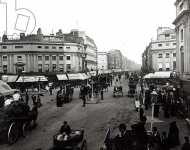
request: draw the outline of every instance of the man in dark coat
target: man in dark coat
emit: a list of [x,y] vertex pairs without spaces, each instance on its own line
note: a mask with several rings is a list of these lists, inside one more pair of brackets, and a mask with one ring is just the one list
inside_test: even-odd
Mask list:
[[179,134],[179,130],[176,124],[176,121],[175,121],[171,123],[170,124],[169,130],[168,137],[170,148],[173,148],[179,145],[180,145]]
[[64,121],[62,127],[61,125],[60,132],[61,134],[66,133],[64,134],[70,135],[71,131],[71,129],[67,122],[68,121]]
[[187,136],[184,137],[185,141],[185,142],[182,146],[181,150],[190,150],[190,148],[189,137]]
[[81,88],[81,97],[83,101],[83,107],[87,106],[86,105],[86,99],[87,91],[87,87],[84,85],[82,85]]

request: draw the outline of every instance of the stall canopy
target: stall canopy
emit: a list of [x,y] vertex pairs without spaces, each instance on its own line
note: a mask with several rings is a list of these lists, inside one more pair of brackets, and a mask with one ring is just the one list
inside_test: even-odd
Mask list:
[[8,84],[0,80],[0,95],[4,95],[3,96],[14,94],[14,93],[16,90],[11,88]]
[[163,72],[165,71],[160,72],[150,73],[144,76],[145,79],[166,79],[170,78],[172,72],[168,71]]
[[13,82],[17,82],[16,81],[18,77],[18,75],[3,75],[2,77],[2,81],[9,83]]
[[20,76],[16,82],[39,82],[40,81],[41,82],[48,81],[46,77],[44,76]]
[[86,73],[78,73],[74,74],[68,74],[68,79],[66,75],[67,74],[58,74],[57,76],[58,80],[85,80],[89,78],[90,78],[90,76],[85,74]]

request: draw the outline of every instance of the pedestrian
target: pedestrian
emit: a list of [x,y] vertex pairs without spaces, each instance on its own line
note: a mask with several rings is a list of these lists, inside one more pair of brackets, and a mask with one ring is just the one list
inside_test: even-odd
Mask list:
[[81,96],[83,103],[83,107],[87,106],[86,105],[86,101],[87,89],[85,85],[82,85],[81,88]]
[[60,129],[60,134],[66,133],[64,134],[69,135],[71,134],[71,128],[66,120],[65,122],[64,120],[63,124]]
[[103,96],[104,92],[103,87],[101,89],[101,100],[104,100],[104,94]]
[[139,112],[139,116],[141,123],[143,121],[144,111],[142,107],[141,106]]
[[184,137],[185,142],[182,146],[181,150],[190,150],[190,148],[189,137],[187,136]]
[[29,96],[27,91],[26,89],[25,98],[25,102],[28,106],[29,99]]
[[40,94],[38,94],[37,99],[38,108],[39,107],[43,106],[42,105],[41,101]]
[[37,100],[35,95],[32,95],[32,98],[33,106],[37,106]]
[[136,97],[135,102],[135,108],[138,113],[140,106],[140,102]]
[[179,134],[179,130],[177,126],[176,121],[174,121],[171,123],[170,124],[168,136],[169,144],[170,148],[173,148],[179,145],[180,145]]
[[162,131],[161,142],[162,146],[162,150],[169,150],[170,148],[169,147],[169,143],[167,135],[165,131],[163,133]]
[[62,100],[61,90],[60,89],[57,93],[56,98],[56,106],[58,107],[62,107],[62,103],[63,105]]
[[160,135],[157,129],[157,127],[153,127],[153,142],[159,144],[161,144],[161,140]]

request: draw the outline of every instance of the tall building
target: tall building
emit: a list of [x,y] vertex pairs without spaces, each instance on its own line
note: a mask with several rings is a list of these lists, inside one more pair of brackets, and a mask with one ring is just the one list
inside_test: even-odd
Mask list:
[[98,52],[98,70],[108,70],[108,56],[107,52]]
[[123,58],[122,54],[120,50],[110,50],[108,53],[108,69],[122,69],[122,63],[123,65],[122,61],[122,57]]
[[155,71],[172,71],[176,70],[176,35],[175,30],[168,27],[159,27],[157,30],[157,38],[156,40],[152,40],[151,43],[152,67],[154,70]]
[[21,33],[19,39],[10,39],[4,34],[0,43],[0,73],[10,73],[17,74],[23,72],[21,71],[30,72],[77,72],[84,71],[86,54],[85,49],[84,40],[83,38],[73,34],[72,32],[67,34],[63,34],[61,30],[54,35],[53,34],[49,35],[43,35],[41,29],[38,29],[37,34],[30,35],[26,35]]
[[175,4],[176,8],[176,18],[173,23],[176,27],[177,46],[177,72],[179,72],[182,78],[190,78],[190,1],[188,0],[176,0]]
[[79,36],[77,37],[82,37],[84,41],[84,46],[86,54],[85,63],[88,70],[93,70],[91,69],[96,70],[97,68],[97,63],[98,59],[97,61],[98,57],[97,59],[98,56],[97,51],[98,53],[97,47],[94,41],[91,37],[87,36],[85,32],[84,31],[80,31],[76,29],[75,29],[71,31],[73,34]]
[[156,40],[152,40],[146,48],[142,55],[142,71],[146,73],[154,71],[175,71],[176,69],[176,35],[175,30],[168,27],[158,27],[157,32],[157,36]]

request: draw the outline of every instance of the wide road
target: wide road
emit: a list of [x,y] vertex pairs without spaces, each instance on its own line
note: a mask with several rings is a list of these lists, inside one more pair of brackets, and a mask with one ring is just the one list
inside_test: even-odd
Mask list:
[[[134,109],[134,104],[133,99],[130,99],[125,96],[124,97],[114,98],[112,96],[112,92],[113,88],[111,87],[108,92],[105,92],[104,96],[104,100],[97,104],[93,101],[89,101],[86,107],[82,107],[82,102],[78,98],[78,92],[76,89],[74,96],[74,100],[70,103],[66,104],[61,108],[57,108],[55,104],[55,96],[49,96],[47,95],[42,98],[43,105],[40,109],[39,115],[38,124],[37,128],[32,131],[28,134],[26,138],[20,138],[16,144],[10,146],[6,144],[0,145],[0,150],[34,150],[38,148],[42,148],[42,150],[48,150],[52,145],[52,136],[58,132],[63,121],[67,120],[73,129],[77,129],[84,128],[86,133],[87,142],[88,146],[88,150],[98,150],[102,144],[108,125],[109,126],[116,130],[119,123],[123,122],[131,124],[137,120],[137,115]],[[127,95],[126,88],[127,86],[124,80],[122,82],[124,87],[124,95]]]

